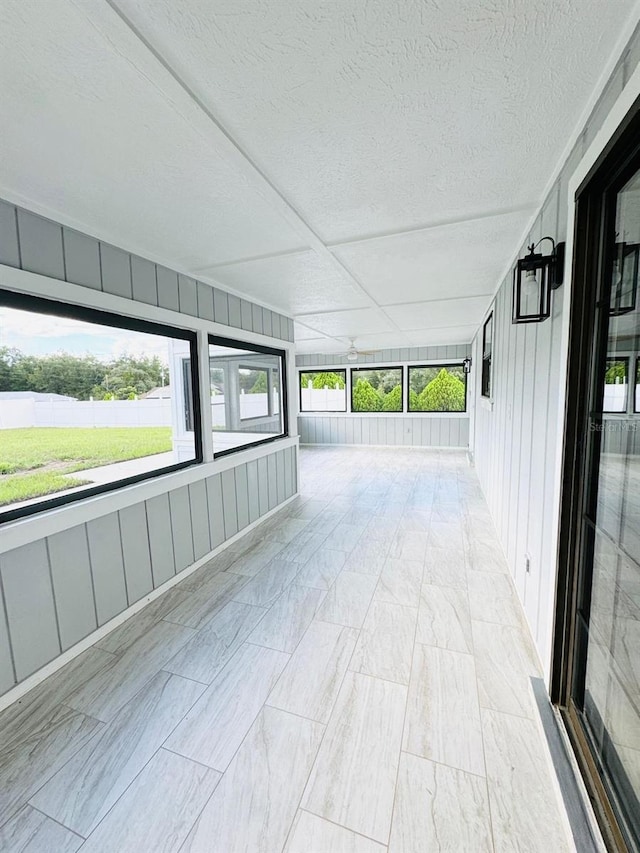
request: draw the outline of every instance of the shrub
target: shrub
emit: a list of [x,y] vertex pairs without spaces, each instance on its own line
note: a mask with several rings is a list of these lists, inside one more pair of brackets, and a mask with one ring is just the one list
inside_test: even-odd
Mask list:
[[384,394],[382,409],[383,411],[392,412],[402,412],[402,385],[397,385],[385,395]]
[[418,398],[419,411],[465,411],[465,386],[463,382],[443,368],[438,374],[424,389]]
[[353,390],[352,410],[356,412],[365,412],[380,411],[382,408],[382,397],[372,386],[367,380],[362,379],[358,379]]
[[[332,372],[323,372],[319,373],[313,374],[312,385],[313,389],[323,389],[325,386],[330,389],[343,389],[345,386],[344,378],[340,375]],[[306,385],[308,380],[304,384]]]
[[420,411],[419,395],[412,389],[410,389],[409,394],[409,409],[411,412]]

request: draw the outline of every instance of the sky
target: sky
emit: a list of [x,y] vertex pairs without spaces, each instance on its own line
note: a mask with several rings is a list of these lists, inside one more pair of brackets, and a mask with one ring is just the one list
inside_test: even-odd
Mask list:
[[0,347],[15,348],[28,355],[41,356],[56,352],[63,352],[78,356],[91,354],[104,361],[126,354],[137,356],[158,356],[163,363],[168,364],[168,347],[166,338],[84,322],[64,317],[38,314],[0,306]]

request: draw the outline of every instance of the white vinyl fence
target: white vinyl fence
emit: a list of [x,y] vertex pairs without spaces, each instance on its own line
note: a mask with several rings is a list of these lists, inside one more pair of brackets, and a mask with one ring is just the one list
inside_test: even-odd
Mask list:
[[126,427],[171,426],[171,401],[167,399],[145,399],[121,401],[54,401],[38,402],[31,400],[5,400],[0,403],[0,429],[35,427]]
[[326,387],[318,389],[309,386],[301,389],[301,411],[317,412],[330,411],[345,411],[346,389],[330,389]]

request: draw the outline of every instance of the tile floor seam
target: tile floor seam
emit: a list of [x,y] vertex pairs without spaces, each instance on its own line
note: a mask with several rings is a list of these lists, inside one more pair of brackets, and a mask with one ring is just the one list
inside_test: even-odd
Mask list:
[[[12,811],[10,811],[6,819],[0,825],[0,830],[11,820],[27,805],[34,809],[36,807],[31,804],[31,799],[36,796],[43,787],[50,782],[56,774],[72,760],[77,754],[83,748],[109,724],[78,711],[60,702],[55,708],[65,708],[87,719],[95,721],[99,727],[94,733],[78,746],[69,756],[67,760],[54,770],[42,782],[38,787],[33,789],[21,803]],[[75,832],[63,824],[65,829]],[[39,809],[36,810],[50,817]]]
[[484,770],[484,787],[488,812],[488,820],[492,850],[496,851],[496,835],[494,829],[494,822],[492,810],[487,767],[487,754],[485,740],[485,732],[482,717],[482,705],[480,699],[480,694],[478,673],[478,669],[476,665],[476,644],[473,632],[473,621],[471,618],[471,603],[468,582],[466,584],[466,592],[470,615],[471,645],[473,650],[474,666],[474,679],[478,704],[480,721],[480,729]]
[[[335,692],[335,699],[326,723],[320,739],[314,760],[311,765],[304,785],[302,788],[300,797],[286,838],[280,852],[284,851],[288,843],[295,820],[295,816],[301,808],[301,804],[305,794],[323,745],[325,737],[331,723],[336,706],[338,698],[342,690],[347,674],[351,671],[350,667],[352,659],[362,634],[362,629],[354,629],[349,626],[342,626],[340,627],[358,631],[358,636],[353,646],[353,649],[343,673],[340,683]],[[333,586],[344,569],[342,569],[336,577],[332,586]],[[373,599],[373,594],[369,604],[369,608]],[[350,827],[344,827],[346,830]],[[375,595],[375,587],[374,592]]]
[[[318,814],[307,808],[300,807],[297,811],[313,815],[324,821],[366,840],[374,843],[388,850],[388,845],[374,838],[356,830],[350,828],[331,819]],[[326,853],[331,853],[331,851],[326,851]]]
[[[86,837],[88,839],[93,833],[122,798],[126,793],[134,782],[140,775],[155,756],[156,756],[160,749],[164,748],[164,744],[168,738],[183,721],[186,716],[200,699],[204,692],[203,690],[189,708],[185,712],[181,719],[174,726],[166,737],[140,769],[121,793],[112,804],[111,806],[105,814],[92,829]],[[98,734],[113,723],[113,720],[108,723],[103,723],[103,727],[96,734]],[[172,678],[182,678],[170,673],[166,673],[169,677],[168,681]],[[138,691],[129,701],[133,701],[140,691]],[[62,824],[67,829],[73,832],[75,832],[72,828]],[[29,803],[31,806],[31,800],[36,794],[32,794],[29,799]],[[192,679],[188,679],[200,685],[202,682],[196,682]],[[143,690],[147,683],[140,688]],[[94,738],[92,736],[87,743]],[[163,670],[159,670],[158,672],[163,672]],[[124,708],[127,703],[121,707]],[[87,744],[83,744],[84,747]],[[46,815],[50,817],[52,816]],[[76,832],[76,834],[80,834]]]
[[[419,617],[419,608],[420,600],[418,600],[418,614],[415,622],[413,644],[411,652],[411,660],[409,674],[409,681],[407,688],[403,721],[400,739],[400,750],[397,765],[393,799],[387,844],[387,850],[390,847],[395,814],[396,814],[396,802],[398,791],[400,768],[402,757],[403,747],[405,740],[405,732],[409,707],[409,700],[411,685],[411,677],[414,671],[414,664]],[[423,568],[420,591],[424,582],[424,578],[426,565],[423,562]]]

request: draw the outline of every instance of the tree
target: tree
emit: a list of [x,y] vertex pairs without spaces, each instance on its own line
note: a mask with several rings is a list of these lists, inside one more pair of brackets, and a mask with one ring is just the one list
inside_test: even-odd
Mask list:
[[424,389],[418,398],[419,411],[465,411],[465,386],[463,382],[443,367],[438,374]]
[[399,383],[389,392],[384,396],[383,401],[382,410],[390,412],[402,412],[402,387]]
[[358,379],[353,390],[353,404],[352,409],[356,412],[365,412],[380,411],[382,408],[382,397],[372,386],[368,380],[362,379]]
[[4,391],[21,390],[15,387],[16,374],[16,370],[21,358],[23,357],[19,350],[3,346],[0,349],[0,391]]
[[410,388],[409,395],[409,411],[413,412],[420,411],[419,396],[413,388]]
[[157,356],[150,357],[146,356],[137,357],[125,354],[107,365],[105,372],[103,366],[103,378],[100,383],[104,388],[106,393],[113,393],[117,399],[129,399],[131,393],[140,396],[162,384],[166,370]]
[[379,381],[377,387],[378,391],[384,394],[393,392],[398,384],[400,377],[400,370],[394,368],[384,371],[378,371]]
[[339,374],[332,372],[321,372],[312,374],[303,374],[304,379],[303,383],[303,387],[308,387],[309,376],[311,378],[313,389],[322,389],[326,387],[330,389],[344,389],[345,385],[344,378]]
[[626,362],[622,361],[609,361],[605,376],[605,384],[626,384]]
[[254,394],[261,393],[267,393],[267,375],[266,371],[259,371],[256,380],[250,389],[248,393]]

